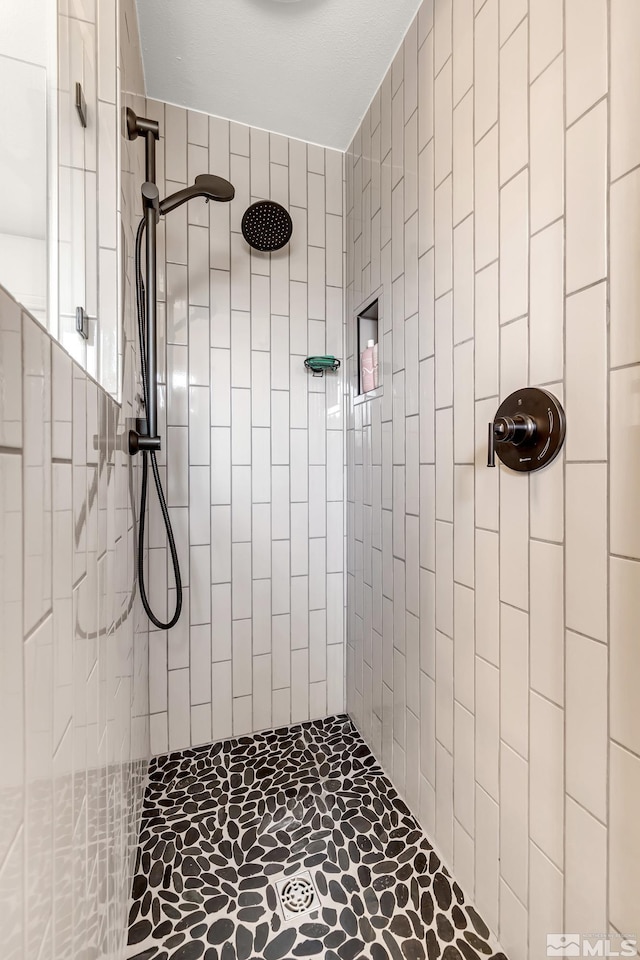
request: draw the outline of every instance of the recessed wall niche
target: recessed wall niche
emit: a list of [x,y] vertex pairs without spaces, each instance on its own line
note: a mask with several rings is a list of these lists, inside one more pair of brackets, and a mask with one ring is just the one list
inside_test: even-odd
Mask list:
[[356,328],[355,332],[356,354],[356,376],[355,380],[356,390],[355,402],[362,402],[382,396],[382,364],[381,349],[378,336],[379,316],[379,301],[377,297],[363,310],[356,315],[355,320]]

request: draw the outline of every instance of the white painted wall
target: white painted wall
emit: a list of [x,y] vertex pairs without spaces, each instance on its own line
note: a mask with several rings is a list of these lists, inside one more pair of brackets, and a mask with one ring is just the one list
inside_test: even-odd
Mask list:
[[418,0],[299,0],[293,3],[276,0],[235,0],[231,3],[203,3],[198,0],[137,0],[148,96],[343,151],[365,111],[418,6]]

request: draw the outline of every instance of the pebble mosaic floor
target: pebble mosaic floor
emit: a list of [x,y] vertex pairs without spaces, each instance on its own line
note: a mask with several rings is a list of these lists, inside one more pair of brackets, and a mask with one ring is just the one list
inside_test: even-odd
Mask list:
[[[413,816],[401,800],[347,716],[340,716],[159,757],[152,762],[144,809],[129,920],[127,960],[277,960],[317,956],[329,960],[438,960],[507,959],[496,951],[488,929],[441,862]],[[275,883],[306,870],[311,874],[319,897],[319,909],[286,923],[277,901]]]

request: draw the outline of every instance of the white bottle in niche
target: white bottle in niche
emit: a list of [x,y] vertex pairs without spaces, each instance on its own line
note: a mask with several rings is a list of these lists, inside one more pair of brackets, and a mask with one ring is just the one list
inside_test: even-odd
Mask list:
[[379,346],[378,343],[375,343],[373,349],[373,374],[374,390],[379,386],[379,373],[378,350]]
[[361,383],[362,393],[366,393],[374,389],[374,370],[373,349],[375,345],[374,340],[368,340],[366,349],[361,352]]

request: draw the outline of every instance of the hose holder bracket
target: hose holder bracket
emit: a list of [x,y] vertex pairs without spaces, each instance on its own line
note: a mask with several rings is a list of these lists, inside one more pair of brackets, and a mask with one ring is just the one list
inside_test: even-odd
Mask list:
[[130,455],[134,455],[140,452],[158,452],[161,448],[161,437],[148,437],[147,419],[143,418],[136,418],[136,429],[130,429],[128,436],[128,446]]

